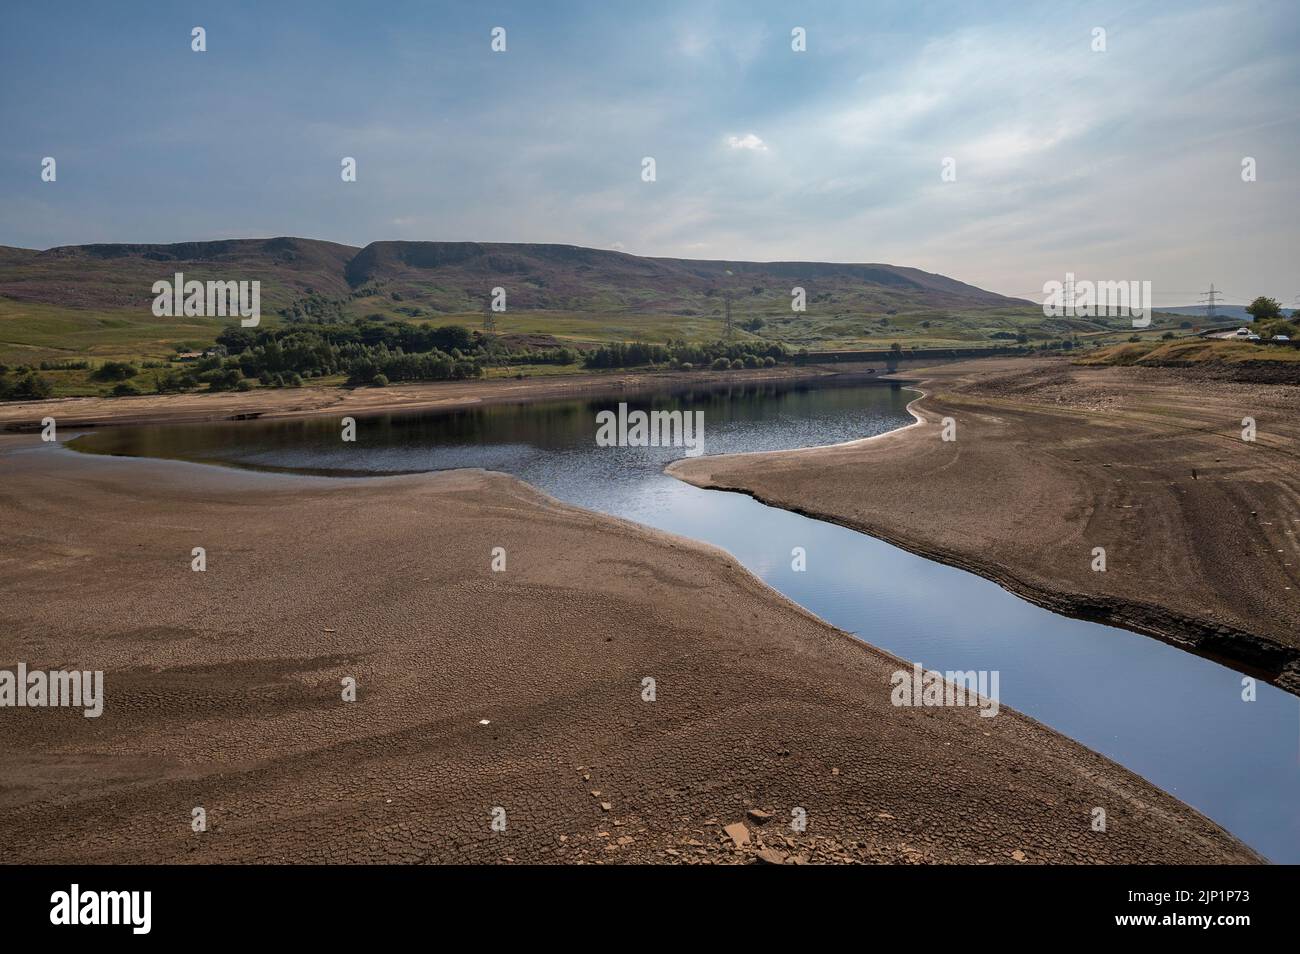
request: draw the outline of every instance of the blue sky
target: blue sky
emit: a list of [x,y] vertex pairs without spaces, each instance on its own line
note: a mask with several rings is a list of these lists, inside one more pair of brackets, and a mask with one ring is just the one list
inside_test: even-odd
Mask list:
[[[559,242],[678,257],[883,262],[921,267],[1006,293],[1039,299],[1042,283],[1073,271],[1081,278],[1150,280],[1159,304],[1189,303],[1213,280],[1234,302],[1265,293],[1292,304],[1300,293],[1300,5],[1287,2],[859,3],[82,3],[10,6],[0,17],[0,244],[39,248],[89,242],[155,242],[290,234],[361,245],[379,238]],[[358,182],[339,178],[344,155],[358,159]],[[207,53],[189,49],[193,26],[207,29]],[[490,30],[506,28],[507,52],[490,51]],[[58,181],[40,181],[44,156],[58,161]],[[807,30],[807,52],[791,51],[790,30]],[[641,181],[643,156],[656,159],[657,182]],[[1245,156],[1256,159],[1257,181],[1240,179]],[[944,157],[956,160],[956,181],[940,181]],[[1091,50],[1093,28],[1106,29],[1106,52]]]

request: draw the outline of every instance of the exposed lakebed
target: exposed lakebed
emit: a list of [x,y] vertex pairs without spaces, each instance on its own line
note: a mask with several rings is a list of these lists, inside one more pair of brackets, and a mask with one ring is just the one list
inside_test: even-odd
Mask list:
[[[380,474],[476,466],[511,473],[561,500],[719,546],[774,588],[844,631],[931,669],[1000,671],[1000,700],[1127,767],[1209,816],[1274,862],[1300,862],[1300,699],[1261,682],[1256,702],[1242,702],[1240,673],[1142,635],[1055,614],[1026,602],[981,577],[922,558],[855,531],[761,504],[744,495],[699,489],[663,474],[664,464],[684,454],[683,448],[597,447],[596,414],[625,401],[634,409],[704,411],[704,453],[715,454],[823,445],[880,434],[912,422],[905,405],[917,392],[881,383],[836,379],[816,382],[705,386],[671,393],[564,400],[359,418],[355,443],[342,442],[338,418],[113,428],[81,437],[72,446],[96,453],[160,457],[271,470],[332,475]],[[807,570],[792,569],[793,548],[806,551]]]

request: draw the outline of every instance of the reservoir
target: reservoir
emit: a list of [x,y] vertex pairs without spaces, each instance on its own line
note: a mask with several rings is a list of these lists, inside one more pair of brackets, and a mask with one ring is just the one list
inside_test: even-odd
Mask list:
[[[913,422],[905,407],[918,394],[897,384],[840,377],[812,382],[707,385],[654,393],[474,407],[444,411],[358,417],[356,442],[343,443],[337,417],[113,428],[79,437],[70,446],[93,453],[161,457],[282,472],[351,476],[476,467],[511,473],[561,500],[718,546],[775,589],[840,629],[928,669],[999,671],[1001,701],[1123,765],[1202,812],[1274,862],[1300,863],[1300,699],[1260,681],[1255,702],[1242,701],[1241,673],[1145,636],[1059,615],[1022,600],[979,576],[919,557],[861,533],[758,503],[741,494],[699,489],[663,474],[665,464],[686,454],[682,447],[597,447],[597,415],[626,402],[631,409],[703,412],[705,455],[826,445],[876,435]],[[806,552],[806,570],[792,569],[794,547]]]

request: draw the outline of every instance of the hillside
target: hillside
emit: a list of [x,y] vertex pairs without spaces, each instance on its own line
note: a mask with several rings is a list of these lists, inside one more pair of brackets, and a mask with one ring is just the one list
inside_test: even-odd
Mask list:
[[649,258],[613,251],[562,245],[422,242],[375,242],[362,249],[347,267],[347,281],[355,288],[379,283],[439,310],[458,312],[480,308],[493,285],[508,289],[511,307],[563,311],[631,311],[685,315],[706,313],[722,306],[723,296],[730,294],[735,302],[761,297],[763,306],[789,313],[792,286],[805,287],[809,303],[832,303],[865,311],[926,307],[1000,306],[1023,303],[938,275],[891,265],[806,262],[767,263]]
[[[729,300],[737,338],[760,338],[797,349],[881,348],[896,340],[914,347],[1002,344],[1020,334],[1035,342],[1078,335],[1105,336],[1125,331],[1126,321],[1115,319],[1045,319],[1037,304],[1002,296],[944,276],[896,265],[811,262],[755,262],[653,258],[569,245],[382,241],[361,248],[310,239],[282,237],[168,244],[106,244],[58,247],[43,251],[0,247],[0,363],[20,364],[83,358],[163,358],[178,348],[209,345],[228,322],[218,319],[153,317],[151,284],[180,270],[189,279],[260,279],[264,328],[290,319],[372,319],[480,326],[494,286],[506,289],[507,312],[495,316],[497,330],[523,342],[534,336],[579,346],[611,341],[718,340]],[[806,289],[806,311],[791,311],[791,288]]]
[[263,307],[283,307],[295,298],[313,291],[328,295],[346,295],[349,290],[343,273],[358,249],[329,242],[294,238],[278,238],[166,244],[101,244],[57,247],[42,252],[0,247],[0,299],[78,308],[150,307],[152,283],[182,270],[188,278],[261,280]]
[[1247,323],[1254,319],[1246,312],[1246,305],[1216,304],[1216,314],[1212,319],[1206,316],[1206,305],[1202,303],[1197,305],[1175,306],[1160,307],[1159,311],[1179,315],[1185,318],[1190,318],[1204,324],[1221,323],[1225,321],[1236,321]]

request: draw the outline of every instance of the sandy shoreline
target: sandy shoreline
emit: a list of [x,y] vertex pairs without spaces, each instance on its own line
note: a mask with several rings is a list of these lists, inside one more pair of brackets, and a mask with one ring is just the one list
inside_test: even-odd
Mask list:
[[[1295,451],[1300,433],[1300,388],[1201,381],[1164,369],[1080,368],[1055,359],[964,362],[916,372],[912,377],[928,394],[909,408],[925,422],[867,441],[804,450],[677,461],[669,472],[699,486],[747,493],[768,504],[860,530],[931,559],[970,570],[1056,612],[1123,626],[1260,675],[1293,692],[1300,692],[1300,634],[1293,625],[1300,600],[1300,461]],[[1257,441],[1239,439],[1243,416],[1257,419]],[[941,441],[941,420],[949,416],[957,423],[957,440]],[[1095,547],[1106,550],[1106,572],[1093,570]]]
[[[561,504],[508,476],[472,471],[364,480],[289,478],[165,461],[81,456],[24,436],[0,437],[0,510],[7,533],[1,560],[0,656],[6,666],[105,669],[106,711],[96,720],[68,710],[0,709],[0,856],[10,862],[242,861],[730,862],[755,860],[760,843],[770,860],[913,862],[1254,862],[1258,857],[1206,819],[1126,770],[1006,707],[992,720],[972,709],[892,707],[889,679],[899,662],[797,609],[715,549]],[[721,826],[745,822],[751,844],[738,850]],[[210,830],[196,836],[189,824],[194,806],[206,809]],[[507,572],[490,572],[491,547],[507,548]],[[357,677],[358,701],[341,701],[340,679]],[[206,547],[208,571],[190,570],[191,547]],[[1092,809],[1107,809],[1108,832],[1091,830]],[[807,811],[807,831],[790,829],[794,808]],[[644,677],[656,679],[656,701],[642,700]],[[505,809],[506,831],[491,831],[494,808]]]

